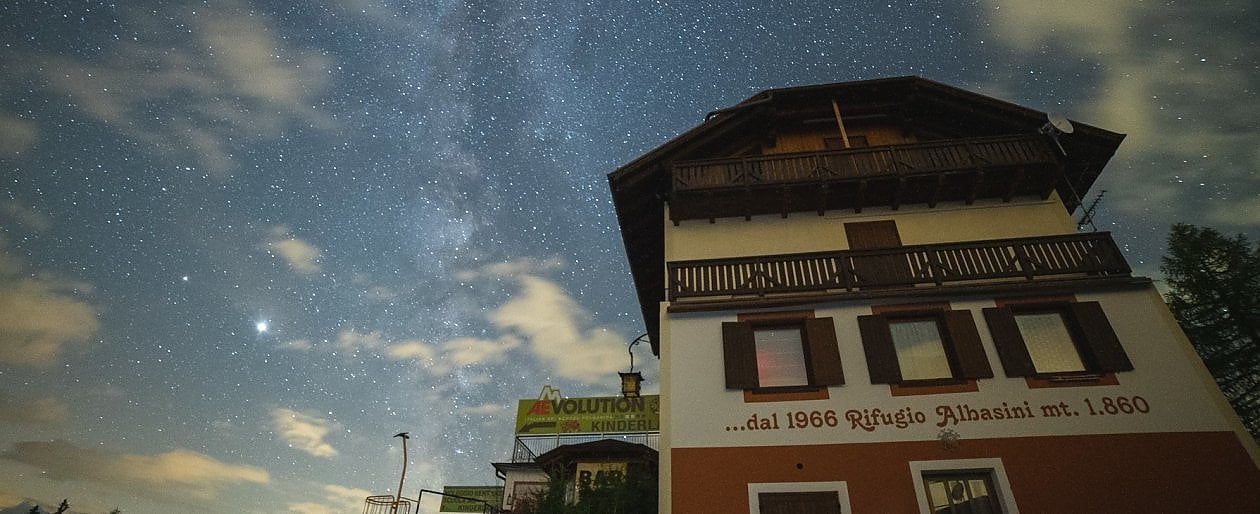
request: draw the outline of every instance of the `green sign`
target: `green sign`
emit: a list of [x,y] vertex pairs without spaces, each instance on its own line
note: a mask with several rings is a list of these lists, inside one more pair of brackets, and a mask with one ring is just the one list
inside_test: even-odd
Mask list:
[[516,435],[535,435],[565,433],[595,433],[650,432],[660,431],[660,395],[646,395],[634,398],[614,397],[561,398],[527,400],[519,400],[516,421]]
[[501,506],[504,487],[500,486],[445,486],[442,491],[446,495],[453,495],[458,497],[443,496],[439,511],[445,513],[484,513],[487,503],[497,509]]

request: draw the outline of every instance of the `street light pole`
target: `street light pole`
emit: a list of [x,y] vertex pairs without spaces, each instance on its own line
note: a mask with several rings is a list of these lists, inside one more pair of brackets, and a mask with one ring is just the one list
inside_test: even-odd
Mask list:
[[400,480],[395,499],[391,508],[391,514],[397,514],[398,508],[401,501],[401,495],[407,467],[407,441],[409,438],[408,432],[401,432],[393,437],[401,437],[403,444],[403,462],[402,471],[400,476]]

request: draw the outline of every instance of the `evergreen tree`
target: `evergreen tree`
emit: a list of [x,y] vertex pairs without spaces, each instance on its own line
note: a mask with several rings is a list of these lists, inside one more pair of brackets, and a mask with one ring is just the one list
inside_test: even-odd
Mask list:
[[1253,437],[1260,439],[1260,244],[1254,245],[1243,235],[1225,236],[1213,229],[1184,224],[1175,224],[1170,231],[1167,254],[1163,257],[1161,269],[1169,287],[1166,298],[1173,314]]

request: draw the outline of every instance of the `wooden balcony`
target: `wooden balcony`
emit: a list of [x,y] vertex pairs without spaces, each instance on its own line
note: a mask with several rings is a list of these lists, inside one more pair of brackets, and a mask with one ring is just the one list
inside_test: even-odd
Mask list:
[[963,201],[970,203],[979,198],[1000,198],[1007,202],[1015,195],[1037,195],[1045,199],[1063,177],[1057,150],[1046,136],[1037,133],[1009,136],[945,140],[911,144],[829,151],[753,156],[737,158],[677,162],[672,166],[671,216],[673,221],[762,214],[852,209],[857,210],[873,205],[889,205],[895,209],[901,204],[924,203],[934,207],[938,201]]
[[690,299],[718,300],[814,293],[839,293],[894,289],[916,289],[940,287],[944,285],[1018,283],[1052,279],[1087,279],[1105,277],[1129,276],[1131,271],[1108,232],[911,246],[874,250],[857,250],[671,262],[667,265],[669,281],[668,298],[671,302]]

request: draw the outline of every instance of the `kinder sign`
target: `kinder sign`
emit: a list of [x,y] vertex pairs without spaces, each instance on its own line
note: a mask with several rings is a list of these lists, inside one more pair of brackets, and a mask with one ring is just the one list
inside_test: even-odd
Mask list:
[[635,398],[607,397],[562,398],[558,391],[547,386],[537,400],[519,400],[515,431],[516,435],[531,435],[565,433],[591,433],[650,432],[659,431],[659,395],[648,395]]

